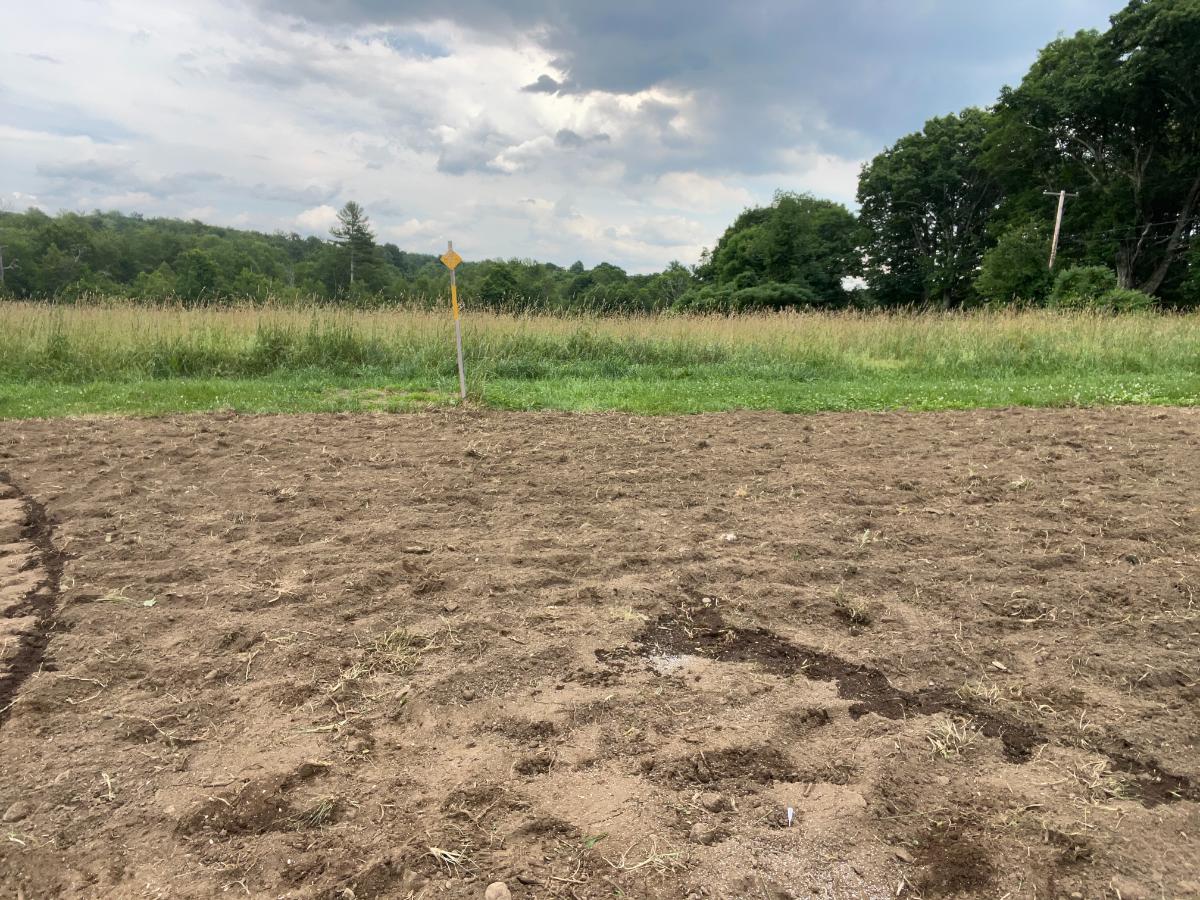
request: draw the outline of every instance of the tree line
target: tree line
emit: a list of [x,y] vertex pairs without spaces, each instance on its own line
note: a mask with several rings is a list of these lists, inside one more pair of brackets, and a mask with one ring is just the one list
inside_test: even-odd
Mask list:
[[[463,297],[482,306],[555,310],[650,311],[667,309],[728,312],[782,307],[966,307],[985,303],[1083,305],[1117,308],[1200,307],[1200,0],[1131,0],[1104,31],[1086,30],[1047,44],[1019,85],[1003,89],[994,105],[939,117],[890,146],[861,169],[857,211],[805,194],[779,192],[768,206],[745,210],[693,267],[674,262],[653,275],[630,275],[613,264],[562,266],[528,260],[493,260],[462,264],[458,278]],[[70,298],[104,295],[208,304],[234,299],[323,300],[365,305],[399,301],[436,303],[447,291],[447,276],[436,257],[377,242],[364,208],[352,200],[343,207],[328,239],[256,232],[118,213],[0,213],[0,292],[9,297]],[[1055,269],[1048,268],[1056,195],[1069,192]]]
[[[0,212],[0,248],[4,262],[0,295],[8,298],[74,300],[110,297],[201,305],[241,301],[332,302],[364,307],[398,303],[433,304],[443,302],[448,292],[448,273],[436,255],[406,252],[394,244],[377,242],[367,213],[352,200],[342,208],[328,238],[287,233],[271,234],[167,218],[148,218],[116,212],[62,213],[52,217],[35,208],[22,213]],[[568,267],[529,260],[486,260],[463,263],[458,269],[458,285],[466,301],[496,308],[587,309],[599,311],[650,311],[668,307],[695,281],[691,271],[678,262],[653,275],[631,275],[609,262],[587,268],[579,261]]]

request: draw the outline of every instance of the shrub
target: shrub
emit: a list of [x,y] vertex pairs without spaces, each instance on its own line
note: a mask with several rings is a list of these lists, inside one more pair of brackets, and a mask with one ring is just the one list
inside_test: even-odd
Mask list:
[[984,299],[996,303],[1024,302],[1042,304],[1045,300],[1052,285],[1052,275],[1047,266],[1049,242],[1042,227],[1032,224],[1013,226],[1001,235],[996,245],[984,255],[980,272],[975,284],[976,290]]
[[1104,266],[1077,266],[1061,271],[1055,280],[1053,289],[1050,296],[1050,305],[1072,308],[1090,308],[1099,306],[1101,297],[1118,288],[1116,274],[1110,269]]
[[819,305],[820,299],[808,285],[795,283],[770,282],[736,290],[733,295],[733,310],[744,311],[764,309],[779,309],[800,306]]
[[1200,308],[1200,241],[1195,241],[1189,254],[1187,272],[1181,285],[1181,305],[1186,308]]
[[1129,312],[1148,309],[1154,305],[1155,301],[1153,297],[1143,292],[1136,290],[1117,287],[1106,292],[1097,299],[1096,306],[1100,308],[1116,312]]
[[820,299],[808,285],[798,283],[768,282],[761,284],[743,287],[726,286],[718,287],[709,286],[689,291],[677,300],[673,307],[676,311],[733,313],[757,310],[776,310],[785,308],[820,305]]

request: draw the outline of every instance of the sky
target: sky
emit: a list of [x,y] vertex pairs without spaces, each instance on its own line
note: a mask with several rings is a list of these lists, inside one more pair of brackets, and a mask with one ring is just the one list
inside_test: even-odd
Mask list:
[[691,265],[744,207],[768,203],[776,189],[804,191],[853,206],[859,166],[931,117],[993,102],[1003,84],[1017,83],[1044,44],[1082,28],[1103,28],[1121,0],[510,0],[506,2],[394,0],[57,0],[6,5],[0,36],[0,209],[89,210],[97,208],[198,219],[215,224],[327,236],[337,208],[351,198],[363,204],[380,239],[414,252],[441,252],[449,238],[466,258],[521,257],[568,264],[609,261],[636,273],[659,270],[673,258]]

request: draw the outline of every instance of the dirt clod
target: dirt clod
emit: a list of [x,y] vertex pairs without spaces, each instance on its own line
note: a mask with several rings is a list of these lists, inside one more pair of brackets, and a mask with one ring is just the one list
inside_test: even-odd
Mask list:
[[542,775],[549,771],[553,763],[553,757],[547,753],[537,753],[522,757],[515,765],[515,771],[519,774],[527,776]]
[[710,812],[717,813],[724,811],[728,805],[726,800],[720,793],[714,792],[703,792],[697,798],[697,803],[704,809]]

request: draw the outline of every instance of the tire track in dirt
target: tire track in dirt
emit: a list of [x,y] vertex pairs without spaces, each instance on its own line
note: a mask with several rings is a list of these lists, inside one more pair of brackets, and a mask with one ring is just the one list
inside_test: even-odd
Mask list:
[[44,506],[20,491],[6,472],[0,472],[0,728],[7,721],[22,685],[36,671],[45,667],[45,655],[60,594],[63,554],[53,546],[53,529]]
[[729,626],[714,606],[693,607],[685,604],[676,612],[665,614],[650,623],[634,638],[635,650],[597,651],[599,662],[618,665],[632,656],[696,655],[722,662],[752,663],[769,672],[837,683],[839,697],[854,701],[848,711],[854,720],[873,712],[890,720],[946,712],[970,718],[984,735],[1000,739],[1007,760],[1019,764],[1030,759],[1034,749],[1041,744],[1058,743],[1106,755],[1113,769],[1134,777],[1134,798],[1147,807],[1184,800],[1200,800],[1200,787],[1187,778],[1164,771],[1154,761],[1140,758],[1115,747],[1087,746],[1058,738],[1041,727],[1016,722],[963,700],[955,693],[939,685],[911,692],[895,687],[883,672],[816,649],[794,644],[764,628],[747,629]]

